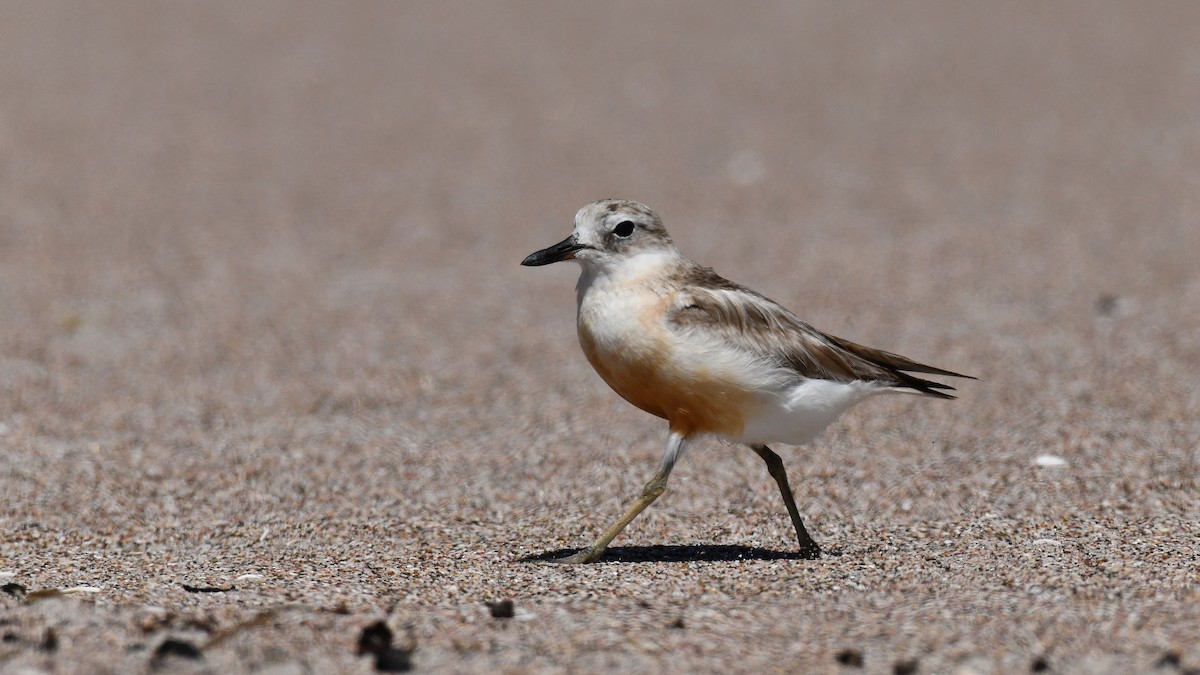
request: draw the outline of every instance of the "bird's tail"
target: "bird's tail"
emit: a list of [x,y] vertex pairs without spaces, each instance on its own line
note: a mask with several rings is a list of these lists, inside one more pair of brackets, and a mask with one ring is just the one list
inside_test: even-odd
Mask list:
[[956,391],[954,386],[914,376],[909,373],[918,373],[970,379],[978,379],[974,377],[920,363],[894,353],[868,347],[840,338],[828,336],[838,346],[892,373],[896,377],[895,386],[889,390],[904,393],[917,393],[937,398],[952,399],[957,398],[946,391]]

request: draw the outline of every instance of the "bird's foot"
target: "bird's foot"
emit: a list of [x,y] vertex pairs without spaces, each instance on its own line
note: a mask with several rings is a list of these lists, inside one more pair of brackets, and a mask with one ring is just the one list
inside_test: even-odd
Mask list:
[[571,555],[558,558],[551,559],[547,562],[562,564],[579,564],[596,562],[603,556],[604,549],[597,550],[591,547],[587,547]]
[[802,559],[813,560],[819,559],[822,555],[822,550],[814,541],[810,540],[806,542],[801,542],[798,552]]

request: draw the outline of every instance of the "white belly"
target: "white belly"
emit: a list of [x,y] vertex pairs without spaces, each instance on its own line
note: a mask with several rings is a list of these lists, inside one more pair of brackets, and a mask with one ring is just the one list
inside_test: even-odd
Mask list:
[[873,394],[881,393],[886,390],[874,384],[860,382],[846,383],[815,379],[798,381],[774,391],[761,391],[754,406],[747,412],[743,433],[739,437],[727,439],[735,442],[751,444],[783,443],[793,445],[807,444],[817,436],[842,413]]

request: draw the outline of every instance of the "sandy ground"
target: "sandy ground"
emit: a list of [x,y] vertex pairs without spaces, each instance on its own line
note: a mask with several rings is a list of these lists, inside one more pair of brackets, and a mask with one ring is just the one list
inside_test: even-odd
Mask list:
[[[0,17],[0,672],[370,672],[374,668],[475,672],[662,671],[1108,673],[1200,670],[1200,3],[1085,3],[625,3],[588,8],[549,3],[3,3]],[[573,267],[519,268],[522,256],[565,237],[579,205],[606,195],[640,199],[660,211],[685,254],[775,298],[826,331],[978,376],[953,403],[896,396],[857,407],[809,448],[780,447],[810,529],[830,555],[799,561],[781,500],[760,461],[744,449],[706,440],[689,448],[665,496],[627,530],[602,564],[561,568],[528,559],[585,544],[615,517],[653,471],[666,437],[663,423],[623,403],[590,371],[575,342]],[[393,636],[376,629],[375,656],[356,654],[364,628],[383,620]]]

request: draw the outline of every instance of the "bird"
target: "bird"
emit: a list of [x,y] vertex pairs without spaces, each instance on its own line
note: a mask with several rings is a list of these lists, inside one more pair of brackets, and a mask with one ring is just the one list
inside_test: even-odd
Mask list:
[[797,537],[800,558],[818,559],[823,551],[804,526],[782,460],[767,444],[803,445],[812,441],[843,412],[872,396],[887,393],[911,393],[938,399],[953,399],[953,386],[913,374],[976,379],[819,331],[776,302],[682,256],[658,214],[640,202],[624,199],[602,199],[583,206],[576,214],[571,236],[524,258],[522,266],[540,266],[563,261],[580,263],[581,272],[576,288],[578,341],[589,363],[609,387],[635,407],[668,421],[668,438],[658,469],[623,515],[587,547],[553,562],[586,563],[598,561],[614,538],[665,491],[670,474],[686,445],[698,437],[713,436],[751,448],[763,461],[779,489]]

